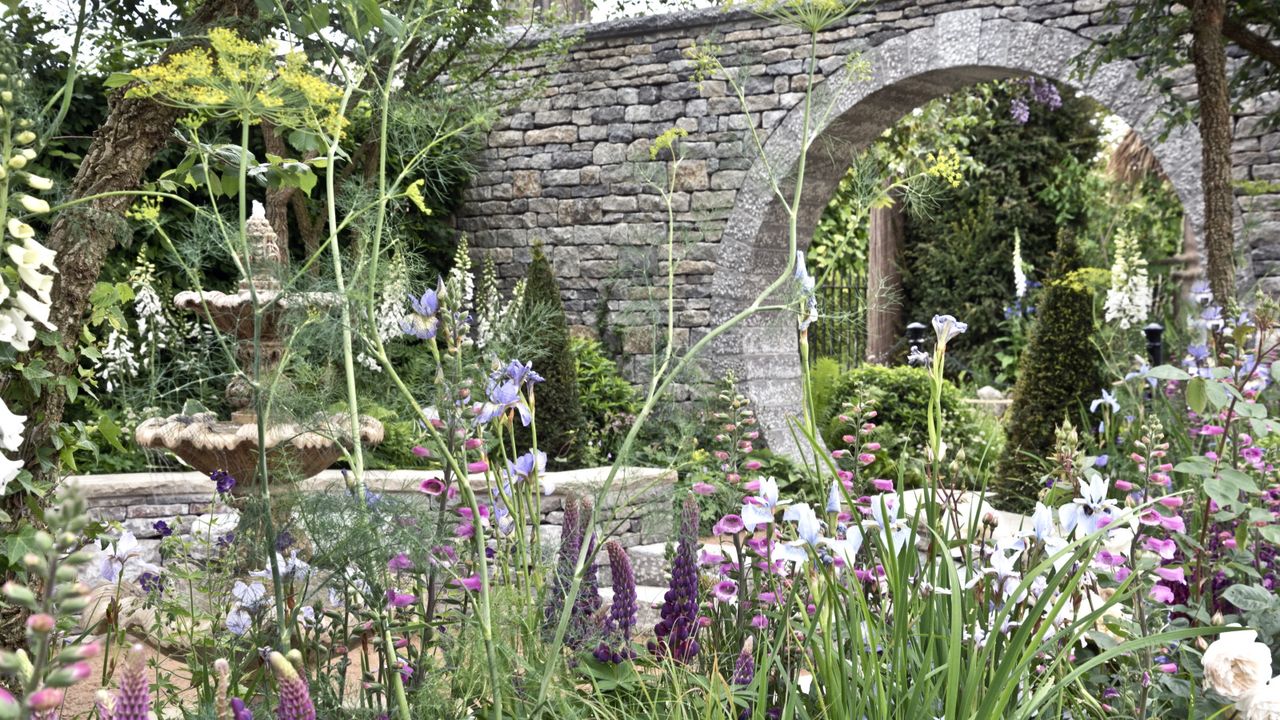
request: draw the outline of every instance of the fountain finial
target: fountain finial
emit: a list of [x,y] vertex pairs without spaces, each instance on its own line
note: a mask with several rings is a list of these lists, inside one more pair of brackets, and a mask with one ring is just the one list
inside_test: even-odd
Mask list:
[[279,289],[279,282],[274,273],[283,264],[284,256],[278,242],[278,237],[267,218],[263,204],[254,199],[251,214],[245,226],[246,239],[249,245],[249,266],[252,276],[241,280],[240,285],[241,289],[247,289],[251,283],[257,291],[270,291]]

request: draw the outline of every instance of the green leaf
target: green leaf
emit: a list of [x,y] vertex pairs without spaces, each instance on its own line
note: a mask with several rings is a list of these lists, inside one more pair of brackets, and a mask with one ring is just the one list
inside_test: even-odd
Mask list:
[[1230,603],[1247,612],[1263,611],[1271,607],[1276,601],[1275,596],[1269,591],[1258,587],[1240,584],[1229,586],[1222,595]]
[[1270,525],[1259,528],[1259,534],[1270,543],[1280,545],[1280,525]]
[[1185,381],[1191,378],[1189,374],[1178,368],[1168,365],[1159,365],[1147,371],[1146,376],[1149,377],[1164,380],[1170,380]]
[[1173,472],[1204,476],[1212,475],[1213,471],[1212,463],[1203,457],[1193,457],[1179,463],[1173,468]]
[[1207,382],[1205,386],[1207,396],[1209,401],[1215,408],[1220,409],[1226,406],[1231,401],[1231,392],[1226,384],[1221,382]]
[[1250,475],[1244,472],[1234,468],[1227,467],[1219,469],[1219,474],[1233,484],[1238,487],[1243,491],[1252,494],[1258,494],[1259,488],[1255,479]]
[[1206,381],[1201,377],[1194,377],[1188,383],[1186,390],[1186,399],[1189,407],[1197,414],[1202,414],[1207,406],[1207,397],[1205,387]]
[[126,449],[120,441],[121,429],[110,417],[104,414],[98,422],[98,431],[106,441],[110,445],[118,451],[122,453],[126,452]]
[[104,89],[112,89],[122,87],[132,82],[137,79],[131,73],[119,72],[113,72],[104,80],[103,85]]
[[227,173],[222,176],[222,192],[228,196],[234,198],[238,194],[239,188],[239,177],[237,173]]

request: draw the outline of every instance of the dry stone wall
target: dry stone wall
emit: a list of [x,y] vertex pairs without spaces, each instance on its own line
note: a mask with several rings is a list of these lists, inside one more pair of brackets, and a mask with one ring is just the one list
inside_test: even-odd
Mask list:
[[[570,320],[586,332],[603,332],[626,357],[626,372],[635,381],[645,381],[663,337],[654,329],[661,317],[669,270],[675,281],[675,345],[685,348],[763,289],[786,263],[787,228],[769,176],[781,177],[784,192],[800,158],[801,99],[809,82],[806,35],[747,12],[710,9],[584,26],[582,40],[560,64],[529,64],[524,76],[546,83],[543,91],[506,114],[492,131],[482,165],[456,222],[478,253],[490,253],[507,283],[523,275],[533,242],[544,242],[561,283]],[[874,3],[818,37],[815,73],[819,102],[831,108],[818,125],[807,168],[800,229],[802,248],[854,153],[907,111],[938,96],[996,77],[1035,74],[1076,87],[1109,107],[1145,135],[1179,194],[1195,229],[1201,225],[1200,144],[1194,128],[1182,127],[1163,137],[1158,93],[1139,79],[1131,62],[1110,63],[1086,80],[1072,75],[1072,61],[1099,34],[1106,0],[891,0]],[[709,373],[733,368],[754,400],[775,445],[786,446],[786,433],[777,433],[799,395],[793,319],[758,319],[713,344]],[[1268,192],[1238,197],[1242,285],[1280,294],[1280,196],[1273,185]],[[1278,103],[1275,97],[1250,100],[1236,119],[1235,174],[1238,180],[1280,181],[1280,132],[1263,130],[1261,114]],[[697,44],[710,46],[741,82],[742,98],[722,79],[697,82],[687,52]],[[678,167],[650,154],[651,140],[673,127],[685,132]],[[1195,95],[1189,68],[1173,77],[1178,93]],[[671,216],[677,254],[670,268],[663,245]],[[847,65],[854,55],[869,62],[869,78]],[[669,207],[657,188],[671,189]]]

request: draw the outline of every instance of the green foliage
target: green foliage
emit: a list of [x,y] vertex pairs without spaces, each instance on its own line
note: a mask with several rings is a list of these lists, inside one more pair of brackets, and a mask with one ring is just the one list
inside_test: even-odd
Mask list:
[[599,341],[575,337],[570,340],[569,350],[575,362],[577,388],[583,416],[581,440],[582,455],[581,460],[584,465],[602,464],[612,460],[639,407],[636,390],[621,374],[616,364],[605,352]]
[[546,257],[540,243],[533,247],[532,261],[528,271],[523,313],[529,315],[541,307],[548,317],[536,331],[540,337],[545,359],[541,366],[535,368],[545,381],[536,387],[538,445],[552,458],[571,462],[581,451],[579,430],[583,427],[584,417],[580,400],[574,357],[571,351],[568,327],[559,288],[550,262]]
[[959,360],[981,378],[994,374],[997,364],[995,339],[1001,335],[1000,322],[1013,297],[1014,281],[1012,259],[1014,229],[1020,232],[1022,259],[1034,268],[1047,267],[1059,225],[1082,219],[1091,201],[1081,193],[1065,191],[1060,184],[1060,167],[1091,162],[1098,151],[1097,104],[1063,90],[1062,106],[1054,111],[1032,102],[1029,121],[1021,125],[1011,117],[1010,103],[1019,96],[1019,84],[1009,83],[974,90],[983,95],[983,121],[972,127],[969,151],[984,170],[971,174],[963,185],[950,191],[930,213],[909,213],[904,255],[905,314],[909,318],[928,318],[935,314],[952,314],[969,322],[965,343],[948,353],[948,360]]
[[836,392],[843,371],[839,362],[832,358],[823,357],[812,362],[809,369],[809,382],[815,417],[819,419],[831,417],[832,409],[838,405],[836,401]]
[[[902,487],[920,487],[925,479],[924,449],[928,444],[927,410],[932,393],[932,382],[926,369],[906,366],[865,365],[843,374],[834,385],[826,412],[817,415],[826,445],[832,449],[848,447],[841,437],[847,434],[858,435],[859,427],[841,420],[839,409],[844,401],[876,410],[875,427],[869,437],[870,442],[879,442],[882,448],[875,462],[865,468],[865,476],[902,480]],[[988,444],[999,441],[999,430],[978,411],[966,404],[961,389],[944,380],[941,401],[945,431],[944,441],[954,450],[963,449],[967,457],[976,464],[983,458]]]
[[1073,237],[1064,233],[1054,260],[1053,279],[1046,283],[1029,343],[1021,359],[1008,428],[1008,441],[1001,461],[995,487],[1000,507],[1022,511],[1032,507],[1037,499],[1043,473],[1041,459],[1050,455],[1054,448],[1055,430],[1064,420],[1078,413],[1082,406],[1098,395],[1101,384],[1098,354],[1093,344],[1094,321],[1094,293],[1086,276],[1081,273],[1079,251]]

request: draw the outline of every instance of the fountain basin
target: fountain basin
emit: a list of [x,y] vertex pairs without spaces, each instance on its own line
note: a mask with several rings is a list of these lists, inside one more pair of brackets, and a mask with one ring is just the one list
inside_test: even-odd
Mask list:
[[[255,490],[259,469],[259,441],[257,423],[220,420],[212,412],[189,415],[177,414],[164,418],[151,418],[139,424],[134,437],[142,447],[161,448],[171,451],[197,471],[208,474],[221,469],[237,479],[232,494],[247,494]],[[308,478],[327,468],[351,448],[349,415],[344,414],[318,417],[307,425],[288,422],[269,424],[265,431],[267,470],[273,484]],[[361,415],[359,441],[368,446],[378,445],[383,440],[384,428],[378,420]]]

